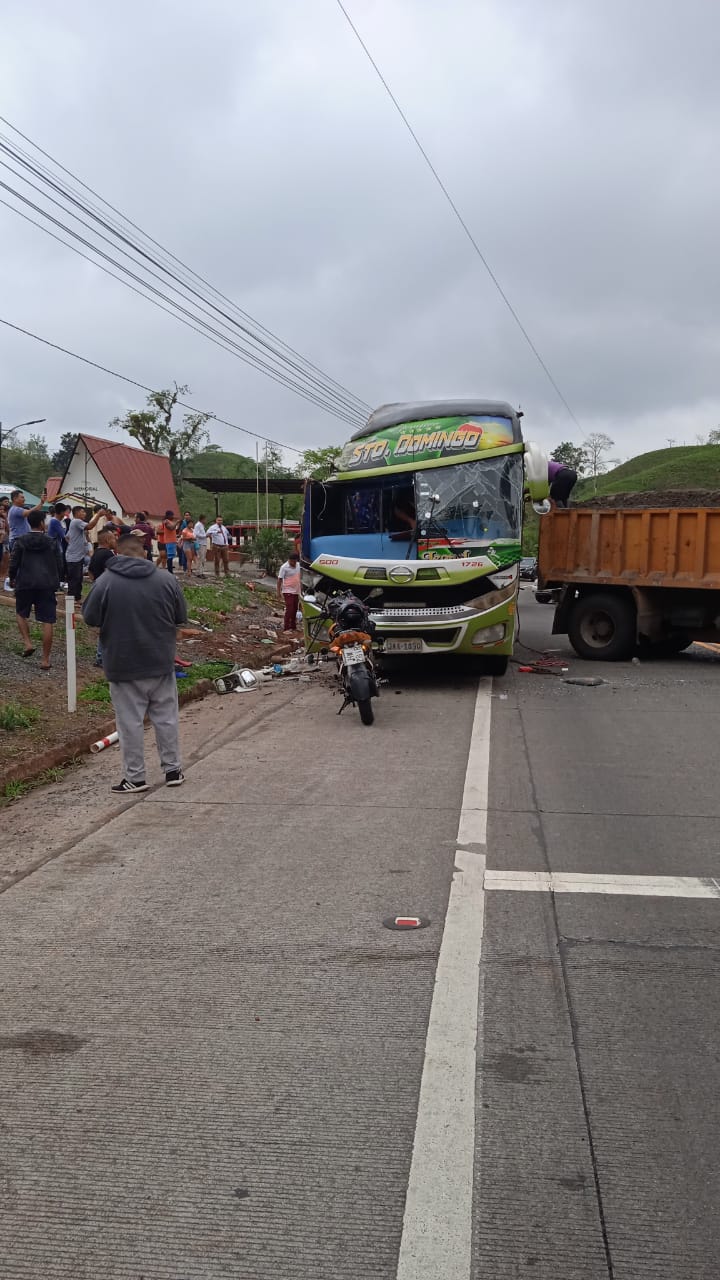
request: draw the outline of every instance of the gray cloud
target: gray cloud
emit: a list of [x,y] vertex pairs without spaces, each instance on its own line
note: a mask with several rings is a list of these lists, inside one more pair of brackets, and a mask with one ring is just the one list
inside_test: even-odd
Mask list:
[[[0,70],[4,114],[277,333],[368,401],[477,392],[523,403],[528,431],[549,445],[578,435],[453,218],[333,0],[235,5],[129,1],[121,10],[73,0],[62,5],[5,0]],[[720,422],[718,386],[720,177],[715,156],[720,109],[715,70],[720,14],[704,2],[591,0],[587,3],[453,0],[443,8],[428,0],[350,0],[349,8],[584,428],[608,430],[621,456],[694,435]],[[151,385],[188,381],[196,403],[300,447],[343,439],[347,428],[216,349],[1,208],[2,315]],[[67,429],[103,430],[108,419],[138,400],[132,389],[1,330],[2,419],[46,416],[52,441]],[[216,430],[217,443],[251,452],[254,446],[229,429]]]

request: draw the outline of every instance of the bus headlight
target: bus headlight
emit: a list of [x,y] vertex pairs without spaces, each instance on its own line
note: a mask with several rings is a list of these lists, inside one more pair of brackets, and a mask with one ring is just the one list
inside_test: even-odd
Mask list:
[[505,638],[506,632],[505,624],[498,624],[488,628],[478,630],[474,635],[471,642],[473,646],[479,647],[495,645],[502,642]]

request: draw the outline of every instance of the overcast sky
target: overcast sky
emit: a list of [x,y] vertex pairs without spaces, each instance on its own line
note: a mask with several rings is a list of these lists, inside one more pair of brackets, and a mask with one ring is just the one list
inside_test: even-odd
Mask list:
[[[276,333],[368,402],[476,394],[523,405],[526,435],[550,446],[579,435],[449,210],[334,0],[130,0],[112,6],[92,0],[0,0],[0,112]],[[347,0],[347,7],[586,433],[600,428],[612,435],[618,457],[686,440],[720,424],[720,166],[718,162],[720,8],[704,0],[378,0]],[[300,448],[342,442],[350,428],[217,349],[0,206],[1,316],[152,386],[189,382],[194,403]],[[43,416],[51,444],[69,429],[105,434],[107,420],[142,401],[142,393],[0,327],[0,416],[6,424]],[[255,445],[236,431],[214,427],[214,442],[250,454]]]

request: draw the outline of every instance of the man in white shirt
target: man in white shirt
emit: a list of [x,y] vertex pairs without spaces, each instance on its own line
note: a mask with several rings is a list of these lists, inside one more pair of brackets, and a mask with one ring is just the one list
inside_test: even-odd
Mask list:
[[205,515],[201,514],[194,526],[193,533],[196,545],[197,569],[198,576],[205,576],[205,569],[207,549],[207,533],[205,525]]
[[217,516],[215,521],[207,530],[207,537],[211,542],[214,554],[215,577],[220,578],[220,566],[222,562],[225,577],[230,577],[229,558],[229,535],[221,517]]
[[277,586],[278,599],[283,598],[285,610],[284,627],[285,632],[295,630],[301,591],[301,573],[297,553],[293,551],[289,555],[288,559],[281,567],[278,573]]

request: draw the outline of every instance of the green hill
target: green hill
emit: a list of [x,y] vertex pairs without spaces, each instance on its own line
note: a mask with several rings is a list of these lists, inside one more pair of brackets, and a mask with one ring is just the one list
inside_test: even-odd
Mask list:
[[[661,449],[642,454],[597,478],[597,496],[630,492],[661,491],[671,489],[720,489],[720,445],[699,445]],[[572,496],[573,502],[591,498],[596,491],[593,479],[584,479],[577,484]]]
[[[215,504],[213,495],[193,484],[192,476],[199,476],[223,478],[256,479],[256,462],[254,458],[221,450],[212,446],[188,460],[182,483],[177,484],[178,499],[183,510],[188,508],[195,517],[201,511],[214,516]],[[238,520],[254,520],[256,515],[256,494],[223,494],[220,505],[221,513],[227,522]],[[303,499],[299,496],[286,497],[284,505],[284,515],[286,519],[299,519]],[[276,495],[269,495],[268,512],[271,520],[279,519],[281,512],[280,498]],[[265,514],[264,475],[261,462],[261,520]]]

